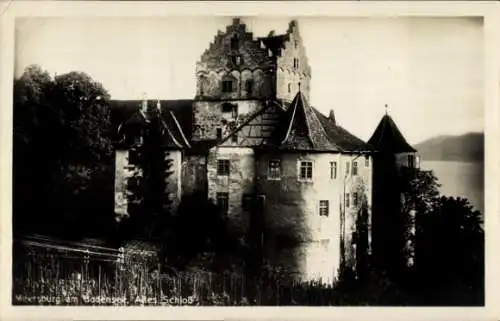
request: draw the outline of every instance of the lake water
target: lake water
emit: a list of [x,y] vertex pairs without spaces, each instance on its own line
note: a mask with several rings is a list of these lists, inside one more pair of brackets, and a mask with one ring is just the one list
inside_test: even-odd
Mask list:
[[472,205],[484,215],[484,165],[481,163],[444,161],[423,161],[421,163],[421,168],[425,170],[433,170],[434,174],[438,179],[438,182],[442,185],[440,189],[441,193],[446,196],[458,196],[467,198]]

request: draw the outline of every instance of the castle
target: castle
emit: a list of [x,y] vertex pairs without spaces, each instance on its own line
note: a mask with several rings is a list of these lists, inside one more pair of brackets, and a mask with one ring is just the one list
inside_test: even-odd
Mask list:
[[[239,19],[234,19],[224,32],[219,31],[196,65],[196,95],[193,100],[141,101],[112,101],[114,110],[118,112],[115,181],[115,210],[118,215],[127,216],[127,191],[128,179],[137,166],[134,162],[134,154],[142,141],[138,129],[148,121],[148,113],[155,109],[161,114],[163,141],[158,147],[163,150],[173,165],[164,196],[170,198],[175,208],[186,195],[201,193],[218,205],[221,215],[226,217],[233,232],[244,237],[249,231],[254,216],[258,216],[263,228],[264,252],[271,264],[284,267],[298,278],[309,280],[317,279],[334,280],[341,261],[355,267],[360,252],[370,252],[377,236],[372,233],[372,212],[373,186],[383,183],[383,176],[378,183],[374,170],[379,152],[395,156],[399,166],[418,166],[416,151],[408,145],[388,114],[384,117],[368,143],[354,136],[338,124],[332,111],[326,116],[309,104],[311,71],[297,23],[292,20],[286,33],[278,35],[272,32],[266,37],[256,38]],[[257,204],[258,211],[251,211],[249,204]]]

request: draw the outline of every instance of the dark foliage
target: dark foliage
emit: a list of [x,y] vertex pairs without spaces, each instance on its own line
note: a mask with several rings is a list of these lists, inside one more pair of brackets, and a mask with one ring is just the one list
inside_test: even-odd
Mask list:
[[110,96],[103,87],[84,73],[72,72],[53,78],[38,66],[29,66],[19,79],[14,80],[14,114],[13,189],[13,226],[15,235],[22,232],[32,232],[64,236],[70,238],[107,234],[112,227],[114,218],[112,206],[113,192],[113,170],[111,152],[110,126],[108,102]]

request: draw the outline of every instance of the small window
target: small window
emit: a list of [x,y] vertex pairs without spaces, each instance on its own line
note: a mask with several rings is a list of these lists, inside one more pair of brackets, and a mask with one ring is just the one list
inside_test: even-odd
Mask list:
[[248,95],[251,95],[253,92],[253,84],[254,86],[253,80],[248,80],[246,83],[246,90]]
[[349,175],[350,171],[350,162],[346,162],[346,175]]
[[291,93],[291,83],[288,83],[288,93]]
[[242,199],[242,203],[241,205],[243,210],[248,211],[251,209],[252,199],[253,199],[251,194],[243,194]]
[[365,158],[365,167],[369,167],[370,163],[369,157],[367,155]]
[[218,160],[217,167],[217,174],[220,176],[229,176],[230,170],[230,160],[224,159],[222,160]]
[[241,63],[241,56],[237,55],[232,55],[231,57],[231,61],[233,65],[240,65]]
[[346,208],[350,207],[350,195],[351,194],[347,193],[345,195],[345,206]]
[[302,161],[300,162],[299,173],[299,179],[302,180],[312,180],[312,173],[313,165],[312,161]]
[[356,206],[354,207],[358,206],[358,201],[359,203],[358,197],[358,193],[353,193],[353,206]]
[[233,81],[229,80],[226,80],[222,82],[222,91],[225,93],[229,93],[233,91]]
[[231,137],[231,141],[232,143],[236,143],[238,142],[238,138],[237,134],[233,134]]
[[415,159],[414,155],[408,155],[408,167],[411,168],[415,168]]
[[224,193],[218,193],[216,194],[216,198],[217,206],[219,210],[222,215],[227,216],[228,213],[229,197],[228,193],[222,192]]
[[337,162],[335,161],[331,161],[330,164],[330,178],[332,179],[336,179],[337,177]]
[[358,174],[358,164],[355,160],[352,165],[352,174],[353,176],[357,176]]
[[221,140],[222,138],[222,130],[221,128],[217,128],[216,131],[216,136],[217,140]]
[[298,59],[296,58],[294,58],[293,63],[294,68],[297,69],[298,67]]
[[322,216],[329,216],[329,201],[327,200],[320,200],[319,203],[319,215]]
[[271,180],[276,180],[280,179],[281,175],[281,161],[278,159],[272,159],[274,160],[269,160],[268,165],[268,179]]
[[239,46],[239,40],[237,36],[235,34],[231,39],[231,41],[230,46],[231,50],[238,50]]

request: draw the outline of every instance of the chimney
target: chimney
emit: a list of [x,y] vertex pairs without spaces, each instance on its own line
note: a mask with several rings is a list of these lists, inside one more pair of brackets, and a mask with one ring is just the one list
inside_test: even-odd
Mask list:
[[329,113],[329,117],[328,117],[332,123],[336,125],[336,122],[334,112],[332,108]]
[[143,98],[141,106],[141,110],[145,115],[147,112],[147,107],[148,105],[146,93],[144,91],[143,96]]
[[275,30],[271,30],[268,35],[268,37],[272,37],[275,36]]
[[288,33],[292,33],[294,28],[297,28],[297,22],[296,20],[292,20],[291,22],[290,20],[288,31]]

